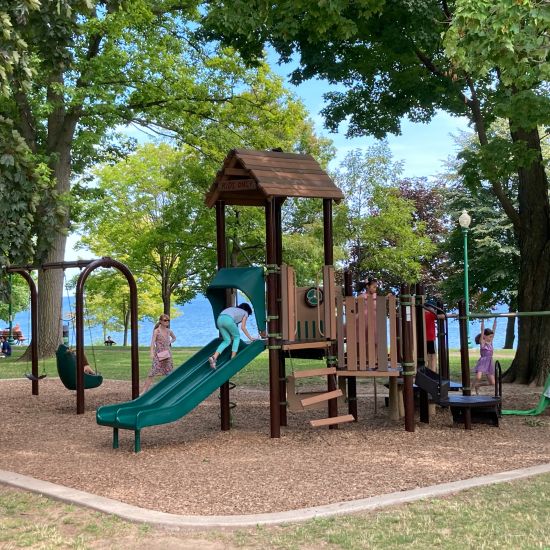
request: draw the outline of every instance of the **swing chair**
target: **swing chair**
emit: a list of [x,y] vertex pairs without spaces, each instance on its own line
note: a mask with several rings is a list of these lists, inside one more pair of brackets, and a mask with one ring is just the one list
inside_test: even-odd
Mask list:
[[[56,361],[59,378],[65,387],[70,390],[76,390],[76,380],[77,374],[76,355],[67,344],[61,344],[56,351]],[[95,353],[89,320],[88,327],[91,343],[92,341],[92,352],[95,374],[84,373],[84,388],[89,389],[96,388],[102,384],[103,378],[97,371]],[[65,281],[65,286],[69,307],[69,315],[67,320],[72,323],[72,335],[74,340],[75,335],[74,316],[72,311],[71,304],[66,278],[64,275]],[[85,308],[87,315],[87,305]]]

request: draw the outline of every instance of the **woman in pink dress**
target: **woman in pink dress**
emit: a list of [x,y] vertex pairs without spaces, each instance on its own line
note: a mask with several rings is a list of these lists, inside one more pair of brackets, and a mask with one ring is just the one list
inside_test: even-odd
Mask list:
[[171,351],[171,344],[177,339],[169,327],[170,317],[164,314],[159,317],[159,321],[155,325],[153,332],[150,349],[150,354],[152,361],[152,366],[144,385],[143,393],[147,391],[152,383],[155,376],[164,375],[168,375],[173,369],[173,361]]
[[494,386],[495,382],[495,372],[493,360],[493,346],[494,334],[496,330],[497,318],[495,318],[492,330],[484,327],[484,319],[481,323],[481,332],[476,336],[475,341],[480,347],[480,357],[476,365],[475,370],[476,377],[473,387],[477,395],[483,373],[487,376],[488,383]]

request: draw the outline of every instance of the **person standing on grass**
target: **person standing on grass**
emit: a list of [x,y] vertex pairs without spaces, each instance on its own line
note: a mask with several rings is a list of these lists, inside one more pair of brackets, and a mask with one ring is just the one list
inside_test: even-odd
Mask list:
[[212,356],[208,358],[211,369],[215,369],[218,357],[231,343],[231,358],[234,358],[238,350],[240,341],[239,324],[241,324],[242,331],[251,342],[258,339],[251,336],[246,327],[247,320],[252,313],[252,309],[250,305],[246,303],[242,303],[235,307],[229,307],[223,310],[219,315],[216,323],[223,339]]
[[142,394],[147,391],[151,385],[155,376],[163,375],[167,375],[171,373],[173,369],[173,362],[171,350],[171,345],[176,339],[176,337],[169,327],[170,319],[168,315],[163,314],[159,317],[159,321],[155,325],[152,336],[150,348],[150,354],[152,361],[152,366],[144,385]]
[[493,359],[493,343],[497,322],[497,318],[495,317],[492,330],[484,327],[484,319],[481,323],[481,332],[476,336],[475,341],[480,347],[480,358],[477,363],[475,369],[476,378],[473,387],[477,395],[478,393],[478,389],[481,384],[482,375],[485,374],[489,383],[494,386],[495,384],[495,371]]

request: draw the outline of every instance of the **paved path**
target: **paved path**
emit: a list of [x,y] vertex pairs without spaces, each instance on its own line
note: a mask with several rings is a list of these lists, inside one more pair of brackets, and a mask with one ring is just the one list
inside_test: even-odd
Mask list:
[[199,529],[218,528],[233,528],[299,522],[315,518],[354,513],[411,502],[422,499],[444,496],[467,489],[521,479],[550,472],[550,463],[536,466],[432,486],[356,500],[315,507],[271,513],[224,516],[195,516],[171,514],[142,508],[111,499],[7,471],[0,470],[0,483],[41,494],[67,503],[83,506],[102,512],[115,515],[132,522],[142,522],[166,528],[195,528]]

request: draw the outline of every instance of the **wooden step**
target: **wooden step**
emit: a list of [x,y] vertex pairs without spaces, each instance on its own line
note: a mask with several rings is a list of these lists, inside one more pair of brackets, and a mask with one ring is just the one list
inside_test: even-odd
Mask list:
[[336,368],[331,367],[329,368],[313,369],[293,372],[294,379],[302,378],[318,376],[325,376],[337,373]]
[[326,426],[344,423],[348,422],[352,422],[355,420],[353,415],[349,414],[347,415],[334,417],[330,418],[326,418],[317,420],[311,420],[310,423],[313,427],[317,427]]
[[333,399],[343,396],[342,390],[338,389],[333,391],[321,393],[318,395],[301,399],[301,404],[305,407]]

